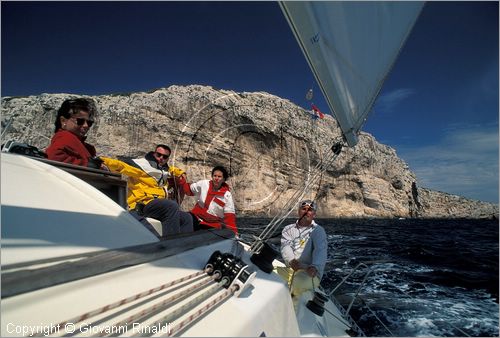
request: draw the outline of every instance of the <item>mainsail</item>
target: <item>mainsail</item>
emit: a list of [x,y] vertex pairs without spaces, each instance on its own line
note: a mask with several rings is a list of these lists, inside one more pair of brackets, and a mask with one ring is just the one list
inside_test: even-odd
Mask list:
[[364,123],[383,84],[415,22],[423,6],[424,2],[390,1],[379,2],[323,1],[288,1],[279,3],[286,17],[324,95],[330,109],[337,120],[349,146],[354,146],[358,141],[357,135]]

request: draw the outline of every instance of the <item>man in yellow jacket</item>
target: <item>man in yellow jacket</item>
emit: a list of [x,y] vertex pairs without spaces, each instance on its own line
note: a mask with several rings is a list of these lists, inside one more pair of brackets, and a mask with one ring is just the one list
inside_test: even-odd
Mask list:
[[[169,235],[193,231],[193,223],[191,215],[189,213],[181,211],[177,202],[172,200],[168,199],[168,182],[170,178],[186,179],[186,175],[184,171],[173,166],[169,166],[167,162],[172,150],[166,145],[160,144],[156,146],[155,151],[151,151],[142,158],[134,159],[127,161],[121,161],[116,159],[101,157],[105,165],[112,171],[122,173],[128,177],[128,195],[127,200],[130,213],[158,237],[162,238]],[[160,236],[154,228],[146,219],[147,216],[159,220],[162,224],[162,236]]]

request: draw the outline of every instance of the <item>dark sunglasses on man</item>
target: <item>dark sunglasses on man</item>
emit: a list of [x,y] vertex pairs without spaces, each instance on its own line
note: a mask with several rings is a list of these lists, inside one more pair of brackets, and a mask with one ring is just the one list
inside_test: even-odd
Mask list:
[[169,158],[170,154],[166,155],[168,154],[162,154],[158,152],[155,152],[155,155],[160,158],[167,159]]

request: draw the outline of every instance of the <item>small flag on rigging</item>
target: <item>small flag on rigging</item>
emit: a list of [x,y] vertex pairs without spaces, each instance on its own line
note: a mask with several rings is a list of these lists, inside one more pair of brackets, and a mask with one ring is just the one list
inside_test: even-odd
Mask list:
[[312,110],[312,112],[313,118],[317,119],[318,118],[322,119],[324,118],[324,114],[313,104],[311,104]]

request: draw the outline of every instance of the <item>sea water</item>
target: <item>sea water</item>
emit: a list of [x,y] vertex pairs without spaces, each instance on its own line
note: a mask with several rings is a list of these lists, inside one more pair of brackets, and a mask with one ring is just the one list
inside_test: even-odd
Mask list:
[[[353,295],[359,292],[359,296],[353,304],[350,313],[368,336],[499,336],[499,220],[400,219],[317,219],[318,223],[324,226],[328,236],[328,259],[322,284],[328,293],[359,264],[360,268],[334,294],[344,307],[348,307]],[[240,232],[257,234],[270,220],[262,219],[239,219]],[[359,290],[359,284],[368,272],[367,283]]]

